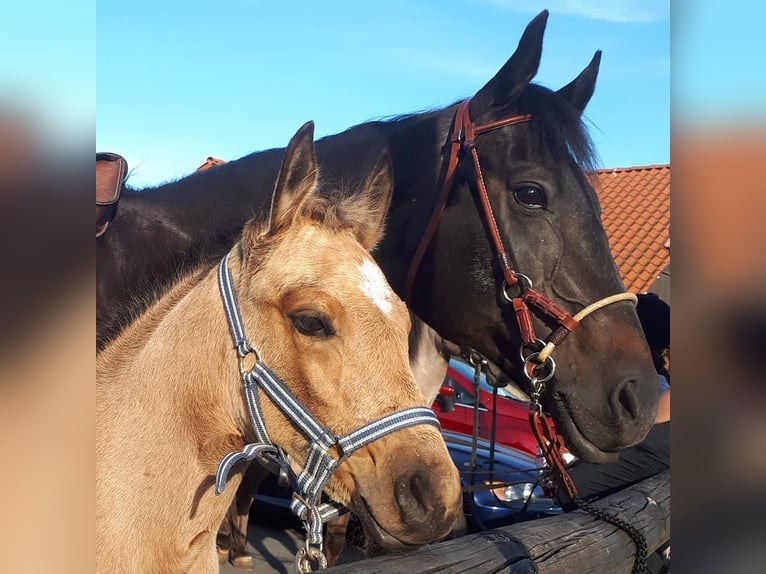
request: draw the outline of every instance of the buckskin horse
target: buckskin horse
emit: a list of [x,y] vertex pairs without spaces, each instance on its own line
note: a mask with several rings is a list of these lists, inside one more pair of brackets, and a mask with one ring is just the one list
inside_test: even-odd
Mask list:
[[[316,142],[327,189],[345,188],[350,193],[371,169],[382,149],[390,152],[394,169],[394,191],[384,237],[373,253],[395,291],[402,296],[411,311],[445,337],[465,349],[474,349],[500,368],[492,374],[499,382],[515,380],[525,384],[552,416],[569,449],[580,458],[596,462],[614,460],[617,451],[641,441],[652,424],[659,392],[650,357],[633,305],[624,299],[591,311],[624,289],[601,223],[599,201],[587,177],[594,166],[592,146],[581,116],[595,89],[600,51],[575,79],[556,92],[532,83],[539,65],[548,13],[544,11],[528,24],[514,53],[493,78],[470,98],[439,110],[364,123]],[[221,256],[229,249],[250,211],[265,211],[283,150],[258,152],[152,190],[124,191],[111,230],[97,241],[97,335],[101,347],[143,309],[153,293],[161,293],[179,270]]]
[[381,236],[392,189],[390,165],[385,154],[360,194],[345,198],[327,198],[316,195],[317,169],[313,146],[313,124],[307,124],[296,134],[285,152],[268,217],[247,222],[240,240],[217,265],[205,265],[183,277],[97,355],[97,572],[217,572],[214,536],[237,488],[225,488],[229,470],[240,460],[269,456],[288,472],[297,469],[295,506],[308,531],[306,553],[298,558],[302,572],[321,559],[321,493],[325,491],[361,516],[369,535],[388,548],[426,543],[448,534],[460,510],[460,482],[438,429],[438,423],[414,381],[408,358],[409,314],[368,252]]

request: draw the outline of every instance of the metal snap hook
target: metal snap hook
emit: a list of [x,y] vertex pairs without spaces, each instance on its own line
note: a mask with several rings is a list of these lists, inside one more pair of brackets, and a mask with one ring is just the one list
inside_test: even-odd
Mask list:
[[[533,285],[529,277],[521,273],[515,272],[516,277],[517,277],[521,280],[526,281],[526,287],[522,284],[518,287],[522,292],[527,289],[532,289]],[[503,297],[509,302],[512,302],[513,298],[508,294],[508,290],[510,287],[504,279],[501,284],[501,289]]]
[[[530,379],[531,388],[530,399],[530,409],[537,412],[541,416],[543,413],[543,408],[541,402],[541,397],[543,388],[543,384],[536,378],[533,375]],[[525,374],[526,372],[526,365],[525,367]]]

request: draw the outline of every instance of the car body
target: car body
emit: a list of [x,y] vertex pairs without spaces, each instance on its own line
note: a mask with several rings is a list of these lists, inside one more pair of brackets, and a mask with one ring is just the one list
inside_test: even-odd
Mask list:
[[[529,399],[522,391],[508,387],[497,387],[497,400],[493,399],[493,388],[487,381],[486,376],[482,372],[479,385],[478,426],[478,437],[491,441],[493,414],[495,414],[495,442],[523,451],[533,456],[538,456],[541,452],[529,423]],[[438,396],[432,407],[439,419],[443,429],[469,435],[473,434],[476,390],[474,380],[474,367],[454,357],[450,362],[442,388],[443,393],[447,388],[453,390],[450,406],[454,403],[454,409],[445,408],[445,404]]]
[[[475,455],[472,455],[475,393],[474,368],[461,360],[452,358],[439,396],[432,406],[442,426],[442,434],[453,461],[460,472],[464,499],[464,512],[468,531],[477,531],[557,514],[563,511],[552,498],[553,487],[546,482],[547,467],[529,423],[529,401],[522,391],[510,388],[497,388],[497,400],[493,399],[493,389],[482,372],[479,385],[478,426]],[[271,476],[264,482],[256,498],[256,506],[282,509],[289,512],[291,489],[277,485],[277,477]],[[493,411],[496,415],[496,432],[494,449],[490,450]],[[569,462],[574,458],[570,453],[564,452],[565,459]],[[441,400],[449,394],[449,401]]]
[[[496,444],[491,457],[489,441],[482,439],[476,440],[476,456],[472,457],[473,436],[444,430],[442,434],[451,456],[459,471],[463,488],[463,507],[467,529],[471,531],[478,531],[510,524],[560,514],[562,510],[551,497],[552,490],[546,482],[546,467],[543,459],[501,444]],[[279,486],[276,475],[270,475],[264,482],[256,497],[254,508],[278,510],[288,513],[291,496],[290,487]]]
[[524,521],[561,514],[562,510],[552,498],[553,489],[543,459],[517,449],[500,444],[495,444],[494,453],[490,456],[490,442],[483,439],[476,439],[476,456],[472,457],[473,437],[465,434],[448,431],[442,431],[451,456],[460,473],[464,500],[463,506],[469,531],[479,531]]

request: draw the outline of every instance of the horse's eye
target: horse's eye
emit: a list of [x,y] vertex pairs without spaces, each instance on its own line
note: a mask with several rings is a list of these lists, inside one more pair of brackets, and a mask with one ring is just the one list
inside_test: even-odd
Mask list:
[[295,327],[301,334],[312,337],[323,338],[333,336],[335,332],[330,323],[329,319],[315,312],[301,311],[290,316]]
[[513,189],[514,196],[519,203],[525,207],[533,209],[538,209],[545,208],[546,204],[546,199],[544,190],[540,186],[532,184],[526,183],[518,186]]

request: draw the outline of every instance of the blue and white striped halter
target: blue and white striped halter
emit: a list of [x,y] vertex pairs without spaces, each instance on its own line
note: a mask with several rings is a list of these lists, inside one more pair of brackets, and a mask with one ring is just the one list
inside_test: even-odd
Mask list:
[[[319,503],[323,489],[341,462],[357,450],[380,438],[402,429],[422,424],[440,425],[433,411],[425,407],[412,407],[389,414],[343,436],[337,436],[320,422],[297,398],[261,359],[259,352],[252,347],[246,336],[229,266],[227,253],[218,266],[218,282],[231,332],[238,355],[247,407],[257,442],[245,445],[241,451],[228,453],[220,463],[216,476],[216,494],[220,494],[225,488],[232,466],[241,461],[251,461],[257,457],[278,464],[289,476],[294,491],[291,509],[303,523],[307,533],[305,548],[298,551],[295,562],[300,572],[311,571],[310,561],[318,563],[321,569],[326,566],[323,550],[322,535],[322,524],[340,515],[342,506],[336,503]],[[258,392],[259,387],[309,441],[309,452],[304,467],[297,476],[291,469],[287,454],[270,440],[265,426]],[[249,371],[244,366],[244,358],[251,353],[255,355],[255,363]],[[334,446],[340,458],[336,459],[329,452]]]

